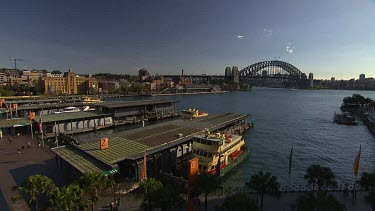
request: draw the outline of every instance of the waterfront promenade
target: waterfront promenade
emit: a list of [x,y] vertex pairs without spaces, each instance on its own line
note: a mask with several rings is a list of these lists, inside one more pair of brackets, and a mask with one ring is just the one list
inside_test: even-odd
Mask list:
[[[62,184],[63,180],[62,175],[57,173],[57,169],[55,161],[54,155],[50,150],[47,145],[43,148],[38,148],[38,143],[36,139],[32,140],[30,136],[26,136],[18,137],[14,136],[12,142],[10,143],[7,136],[4,136],[0,141],[0,210],[15,210],[20,211],[25,210],[29,210],[25,200],[19,200],[14,202],[10,199],[18,193],[13,190],[13,186],[18,185],[31,175],[38,174],[43,174],[53,179],[56,184]],[[24,149],[21,150],[21,154],[19,154],[17,150],[24,145]],[[27,148],[27,143],[29,140],[31,144],[31,148]]]

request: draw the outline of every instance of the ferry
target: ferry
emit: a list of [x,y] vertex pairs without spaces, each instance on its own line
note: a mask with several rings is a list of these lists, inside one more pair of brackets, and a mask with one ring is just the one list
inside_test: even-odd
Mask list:
[[351,113],[345,112],[341,114],[334,113],[333,122],[340,124],[349,125],[357,125],[357,122],[355,122],[355,118],[354,117],[349,114]]
[[103,102],[101,99],[97,98],[90,97],[88,96],[84,96],[83,98],[82,96],[83,103],[99,103]]
[[211,134],[207,129],[204,134],[194,136],[192,148],[193,150],[193,155],[198,158],[199,162],[198,171],[202,173],[206,172],[212,174],[216,175],[218,177],[222,177],[247,158],[249,157],[249,151],[247,147],[245,147],[245,142],[241,135],[234,135],[226,133],[221,133]]
[[203,117],[208,116],[208,113],[203,112],[198,110],[199,109],[193,109],[189,108],[189,109],[182,110],[181,116],[183,117],[181,118],[189,119]]
[[89,107],[91,106],[84,106],[82,109],[82,111],[94,111],[97,109],[93,108]]

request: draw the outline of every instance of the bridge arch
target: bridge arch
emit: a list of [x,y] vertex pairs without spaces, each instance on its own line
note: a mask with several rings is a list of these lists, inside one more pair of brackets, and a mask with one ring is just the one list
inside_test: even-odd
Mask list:
[[[261,77],[261,71],[265,69],[267,69],[269,72],[271,67],[276,67],[280,68],[290,74],[287,76],[278,76],[281,78],[289,78],[297,80],[304,79],[305,76],[306,78],[306,74],[303,73],[297,68],[291,64],[283,61],[276,60],[272,60],[270,61],[264,61],[253,64],[239,71],[239,74],[241,78],[246,77]],[[279,77],[277,76],[272,76],[275,77]]]

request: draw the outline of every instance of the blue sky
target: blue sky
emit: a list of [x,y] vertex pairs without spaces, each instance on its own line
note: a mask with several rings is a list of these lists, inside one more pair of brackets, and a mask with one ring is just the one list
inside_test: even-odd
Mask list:
[[365,73],[367,77],[375,77],[375,0],[258,0],[254,1],[186,0],[164,1],[160,0],[96,1],[91,0],[83,1],[71,0],[59,1],[23,0],[0,0],[0,67],[14,67],[10,57],[22,58],[26,61],[19,62],[18,68],[60,70],[65,71],[69,68],[78,73],[95,73],[102,72],[123,73],[135,75],[138,69],[145,67],[153,74],[179,73],[182,68],[186,74],[223,74],[226,66],[237,66],[241,69],[256,62],[278,58],[294,65],[306,74],[313,72],[315,78],[329,78],[333,76],[340,79],[358,78],[358,74]]

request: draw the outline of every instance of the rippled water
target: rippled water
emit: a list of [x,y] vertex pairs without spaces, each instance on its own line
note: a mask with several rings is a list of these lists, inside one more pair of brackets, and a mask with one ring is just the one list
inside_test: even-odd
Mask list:
[[[320,164],[329,167],[334,171],[338,182],[353,183],[354,179],[352,166],[360,144],[362,145],[362,150],[360,166],[360,173],[364,171],[371,171],[375,169],[375,145],[374,138],[368,131],[366,127],[362,122],[357,126],[346,126],[332,123],[333,113],[338,111],[344,97],[357,93],[375,100],[375,92],[354,91],[318,90],[299,90],[277,89],[259,88],[252,92],[236,92],[220,94],[171,96],[165,97],[143,97],[142,99],[158,98],[179,100],[178,106],[180,110],[187,107],[197,108],[210,113],[225,112],[231,112],[251,114],[251,120],[255,122],[255,127],[244,135],[247,145],[250,149],[251,157],[225,179],[226,185],[242,185],[249,180],[252,174],[260,170],[269,171],[276,175],[282,184],[287,184],[288,178],[289,153],[292,146],[294,146],[291,184],[304,184],[303,176],[307,167],[312,164]],[[134,100],[134,98],[122,98],[122,100]]]

